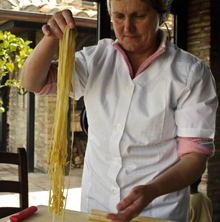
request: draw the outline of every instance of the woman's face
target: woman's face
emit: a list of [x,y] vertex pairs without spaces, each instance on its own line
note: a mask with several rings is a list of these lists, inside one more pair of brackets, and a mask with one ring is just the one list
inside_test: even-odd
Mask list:
[[133,53],[140,53],[145,52],[151,49],[157,42],[157,36],[159,25],[159,15],[151,6],[149,1],[144,2],[140,0],[111,0],[111,16],[113,23],[114,30],[117,38],[122,47],[127,51]]

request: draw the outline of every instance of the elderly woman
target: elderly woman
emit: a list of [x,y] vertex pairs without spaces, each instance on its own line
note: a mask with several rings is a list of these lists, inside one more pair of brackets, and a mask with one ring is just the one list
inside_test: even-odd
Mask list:
[[[167,219],[182,222],[188,221],[189,196],[188,186],[201,176],[204,171],[207,159],[214,154],[213,141],[215,130],[215,115],[217,102],[213,78],[208,68],[202,61],[167,41],[165,34],[158,28],[168,17],[172,0],[108,0],[108,6],[117,40],[103,39],[95,46],[87,47],[76,53],[76,66],[75,99],[84,97],[89,127],[87,149],[85,159],[82,186],[82,211],[89,212],[91,208],[115,212],[105,216],[115,222],[127,222],[138,215]],[[66,25],[72,28],[76,27],[70,11],[65,10],[55,14],[43,28],[44,37],[27,60],[23,68],[21,83],[23,87],[40,95],[56,93],[56,78],[57,72],[56,63],[51,63],[54,54],[58,47],[58,42],[62,37]]]

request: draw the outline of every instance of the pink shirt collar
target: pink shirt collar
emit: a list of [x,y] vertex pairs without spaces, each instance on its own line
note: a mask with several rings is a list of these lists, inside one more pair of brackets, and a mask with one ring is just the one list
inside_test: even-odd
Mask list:
[[139,68],[137,72],[134,75],[132,67],[128,58],[125,52],[118,42],[117,39],[113,44],[113,45],[123,56],[127,65],[132,79],[136,77],[148,67],[153,61],[156,58],[164,52],[166,48],[166,44],[167,38],[165,33],[160,29],[159,32],[159,37],[161,41],[161,42],[156,52],[150,56],[150,57],[145,60]]

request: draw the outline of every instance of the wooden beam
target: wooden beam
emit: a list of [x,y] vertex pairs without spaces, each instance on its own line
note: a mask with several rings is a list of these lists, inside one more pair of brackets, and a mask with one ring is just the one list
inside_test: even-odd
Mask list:
[[[34,159],[35,141],[35,97],[34,93],[30,92],[28,92],[27,97],[27,138],[26,144],[27,148],[28,170],[30,172],[34,172]],[[36,31],[34,30],[35,31],[30,31],[28,34],[28,39],[32,42],[30,46],[30,47],[34,48],[36,44]]]
[[[3,107],[5,110],[5,112],[1,113],[0,116],[0,151],[7,151],[7,115],[8,103],[8,99],[9,87],[2,87],[4,88],[0,88],[0,98],[1,98],[3,103]],[[7,75],[3,77],[0,82],[1,82],[1,85],[4,85],[8,78],[8,75]]]
[[111,22],[110,17],[107,10],[107,5],[106,0],[104,1],[100,1],[98,4],[98,16],[97,23],[98,21],[97,40],[99,40],[105,38],[110,38],[111,36]]

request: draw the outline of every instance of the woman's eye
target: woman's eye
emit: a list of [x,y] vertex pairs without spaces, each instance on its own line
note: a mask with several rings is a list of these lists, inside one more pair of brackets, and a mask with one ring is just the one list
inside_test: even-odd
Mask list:
[[145,14],[136,14],[138,15],[134,15],[134,17],[139,18],[144,18],[145,16]]
[[124,16],[121,14],[117,14],[115,17],[115,18],[120,19],[122,19]]

